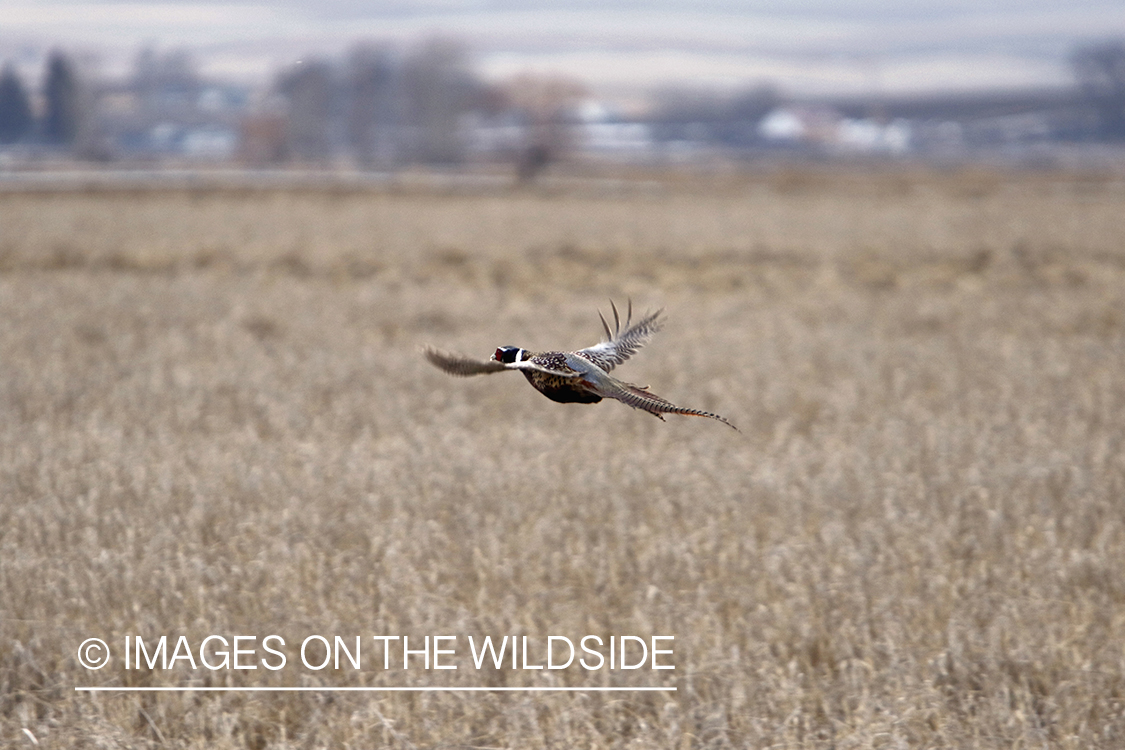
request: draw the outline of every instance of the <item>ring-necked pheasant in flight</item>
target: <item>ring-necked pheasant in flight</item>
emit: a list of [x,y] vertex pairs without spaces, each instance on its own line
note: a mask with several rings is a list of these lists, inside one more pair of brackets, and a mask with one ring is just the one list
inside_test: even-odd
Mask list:
[[487,362],[426,348],[425,355],[431,363],[451,375],[466,376],[514,370],[522,372],[532,386],[555,402],[592,404],[609,397],[660,418],[669,413],[712,418],[735,428],[725,417],[705,411],[679,407],[639,386],[621,381],[608,374],[638,351],[662,326],[661,311],[649,314],[632,325],[632,311],[630,302],[623,331],[617,307],[611,302],[615,326],[612,332],[604,316],[598,313],[608,339],[596,345],[575,351],[531,352],[516,346],[500,346]]

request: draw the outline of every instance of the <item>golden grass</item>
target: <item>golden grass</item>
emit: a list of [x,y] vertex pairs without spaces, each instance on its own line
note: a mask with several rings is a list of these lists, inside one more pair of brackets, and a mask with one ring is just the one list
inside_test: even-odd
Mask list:
[[[174,191],[0,194],[0,744],[44,747],[551,747],[1116,748],[1125,741],[1125,192],[1113,180],[987,175],[807,175],[503,193]],[[204,637],[280,633],[291,648],[307,634],[344,635],[374,635],[675,635],[675,671],[597,672],[366,670],[258,672],[125,670],[120,656],[97,673],[76,664],[78,643],[95,635],[119,649],[125,635]],[[545,400],[516,375],[454,381],[419,356],[423,342],[483,356],[502,343],[538,348],[590,345],[599,333],[595,309],[611,296],[669,310],[669,325],[620,375],[678,403],[724,413],[743,433],[697,418],[660,422],[616,403],[565,407]],[[74,685],[675,685],[672,694],[75,694]]]

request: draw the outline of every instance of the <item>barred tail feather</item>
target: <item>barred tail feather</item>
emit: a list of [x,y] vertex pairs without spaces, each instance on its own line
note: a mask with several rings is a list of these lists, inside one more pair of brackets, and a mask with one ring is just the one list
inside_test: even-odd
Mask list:
[[736,427],[722,416],[706,411],[680,407],[675,405],[669,401],[637,386],[618,381],[614,384],[619,387],[616,393],[604,394],[616,399],[630,406],[647,412],[663,420],[663,414],[669,413],[690,416],[699,416],[717,420],[738,431]]

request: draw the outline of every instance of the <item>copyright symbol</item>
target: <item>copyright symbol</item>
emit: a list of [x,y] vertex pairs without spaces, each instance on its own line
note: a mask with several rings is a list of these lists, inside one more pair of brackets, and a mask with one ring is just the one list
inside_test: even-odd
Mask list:
[[78,652],[78,659],[80,664],[87,669],[94,670],[102,668],[109,662],[110,654],[107,644],[99,638],[87,638],[80,646]]

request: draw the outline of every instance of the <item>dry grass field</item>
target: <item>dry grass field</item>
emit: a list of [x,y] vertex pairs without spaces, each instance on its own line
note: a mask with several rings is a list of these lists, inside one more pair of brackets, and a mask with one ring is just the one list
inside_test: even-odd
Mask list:
[[[13,747],[350,748],[1125,748],[1125,185],[1096,176],[979,174],[788,174],[497,191],[195,190],[0,193],[0,745]],[[454,380],[425,363],[422,343],[486,357],[499,344],[571,348],[596,343],[608,298],[668,309],[668,327],[618,374],[680,404],[725,414],[742,433],[709,420],[671,416],[665,424],[615,402],[563,406],[544,399],[515,374]],[[472,669],[465,637],[584,635],[674,635],[673,671]],[[201,639],[218,634],[284,637],[289,660],[284,670],[125,669],[124,636]],[[676,692],[76,693],[75,686],[675,686]],[[458,635],[456,670],[383,668],[372,636]],[[364,668],[305,669],[294,652],[306,635],[363,637]],[[99,672],[78,665],[79,643],[102,637],[115,655]]]

